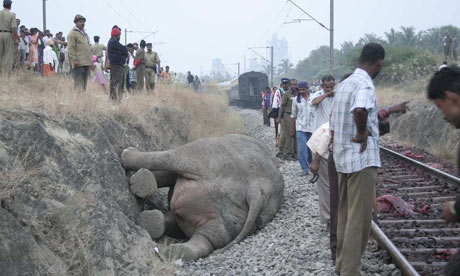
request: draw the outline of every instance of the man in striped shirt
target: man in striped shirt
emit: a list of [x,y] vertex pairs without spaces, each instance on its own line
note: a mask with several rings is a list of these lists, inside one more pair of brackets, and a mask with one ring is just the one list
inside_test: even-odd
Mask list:
[[[339,209],[337,233],[337,257],[336,270],[341,276],[356,275],[361,275],[361,258],[367,244],[370,230],[374,200],[375,186],[377,179],[377,168],[381,166],[378,142],[379,133],[375,89],[373,81],[380,71],[385,57],[385,51],[381,45],[374,43],[369,43],[364,46],[358,61],[359,66],[350,77],[343,81],[335,96],[331,121],[331,138],[333,142],[333,156],[338,174],[339,182]],[[361,254],[356,253],[357,245]]]

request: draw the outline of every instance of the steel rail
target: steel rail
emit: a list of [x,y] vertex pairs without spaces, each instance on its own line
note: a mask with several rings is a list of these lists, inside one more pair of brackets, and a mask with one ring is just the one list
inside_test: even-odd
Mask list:
[[399,250],[385,234],[374,221],[372,221],[371,228],[371,233],[375,240],[385,249],[390,253],[394,262],[398,267],[404,275],[409,276],[420,276],[420,275],[409,262]]
[[[394,262],[398,267],[404,275],[411,276],[418,276],[420,275],[400,251],[386,235],[374,221],[372,221],[371,229],[371,233],[375,240],[386,250],[387,250],[392,257]],[[449,174],[440,170],[434,168],[427,165],[382,146],[379,148],[384,152],[397,158],[405,161],[425,171],[450,183],[460,186],[460,178]]]
[[423,163],[403,155],[380,145],[380,149],[384,152],[403,160],[412,164],[413,165],[431,173],[435,176],[440,178],[450,183],[460,186],[460,178],[429,166]]

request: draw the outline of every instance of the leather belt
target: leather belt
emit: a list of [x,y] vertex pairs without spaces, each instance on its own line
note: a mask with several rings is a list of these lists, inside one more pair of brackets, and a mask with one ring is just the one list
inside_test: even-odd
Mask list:
[[156,70],[156,67],[148,66],[144,66],[149,69]]
[[0,34],[1,32],[12,33],[12,31],[0,30]]

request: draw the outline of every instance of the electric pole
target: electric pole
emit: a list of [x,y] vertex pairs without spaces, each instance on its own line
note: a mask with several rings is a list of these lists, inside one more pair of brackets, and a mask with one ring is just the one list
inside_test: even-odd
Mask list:
[[[333,75],[334,57],[333,39],[334,31],[334,0],[330,0],[330,25],[328,29],[327,27],[312,16],[306,11],[299,6],[292,0],[286,0],[291,3],[305,14],[312,20],[319,24],[322,27],[330,32],[330,74]],[[300,22],[298,18],[292,22],[285,22],[285,24],[296,22]]]
[[240,62],[238,62],[238,77],[240,74]]
[[330,35],[330,73],[333,77],[334,59],[334,0],[330,0],[330,25],[329,29]]
[[127,30],[125,27],[125,47],[127,44]]
[[45,32],[46,28],[46,0],[43,0],[43,32]]
[[271,87],[273,87],[273,83],[274,67],[274,51],[273,46],[270,46],[271,54]]

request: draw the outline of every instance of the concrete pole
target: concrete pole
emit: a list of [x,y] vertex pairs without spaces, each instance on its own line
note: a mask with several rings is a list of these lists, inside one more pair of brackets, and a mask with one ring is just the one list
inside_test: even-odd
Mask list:
[[127,30],[125,27],[125,47],[127,44]]
[[330,73],[333,77],[334,59],[334,0],[330,0]]
[[46,28],[46,0],[41,1],[43,2],[43,32],[45,32]]
[[271,77],[271,87],[273,87],[273,82],[274,66],[274,51],[273,46],[270,47],[271,51],[271,75],[270,73]]
[[238,62],[238,77],[240,74],[240,62]]

